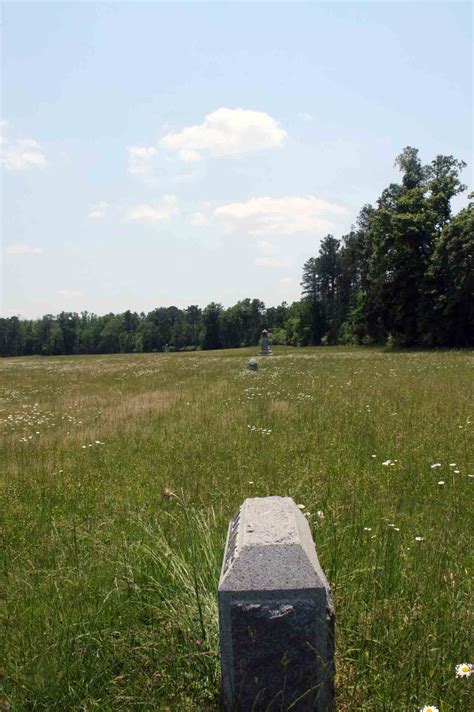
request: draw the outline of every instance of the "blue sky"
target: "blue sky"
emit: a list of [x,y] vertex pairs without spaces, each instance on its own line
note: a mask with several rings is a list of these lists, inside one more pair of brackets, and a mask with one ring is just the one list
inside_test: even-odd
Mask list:
[[[339,237],[351,228],[363,203],[374,202],[389,182],[399,179],[393,160],[407,144],[417,147],[425,163],[441,152],[472,163],[472,7],[465,2],[249,3],[27,3],[3,3],[2,36],[2,314],[32,317],[63,310],[105,312],[220,302],[227,306],[246,296],[262,298],[268,306],[299,298],[302,263],[317,252],[320,239],[329,232]],[[471,164],[463,178],[472,187]],[[466,203],[465,195],[456,200],[457,210]]]

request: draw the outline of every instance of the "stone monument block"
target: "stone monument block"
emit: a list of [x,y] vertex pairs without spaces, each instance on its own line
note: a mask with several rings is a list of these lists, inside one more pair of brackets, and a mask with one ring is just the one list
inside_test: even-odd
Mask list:
[[230,523],[219,585],[219,614],[221,649],[223,709],[230,712],[275,711],[279,710],[330,712],[334,711],[334,613],[330,588],[319,563],[308,523],[292,498],[273,497],[246,499]]
[[248,362],[248,369],[254,371],[258,371],[258,363],[255,358],[251,358]]

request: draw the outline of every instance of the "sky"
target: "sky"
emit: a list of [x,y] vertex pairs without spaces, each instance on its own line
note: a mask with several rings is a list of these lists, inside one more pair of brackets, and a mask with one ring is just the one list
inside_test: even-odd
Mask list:
[[[401,179],[393,161],[406,145],[417,147],[425,164],[439,154],[451,154],[469,164],[462,177],[472,191],[472,5],[464,2],[291,2],[169,2],[6,2],[2,3],[1,58],[1,229],[1,314],[30,318],[67,311],[104,313],[219,302],[227,307],[246,297],[259,298],[268,306],[299,299],[302,264],[317,253],[321,238],[330,232],[339,238],[351,229],[363,204],[374,203],[387,184]],[[466,193],[455,200],[456,211],[467,203]]]

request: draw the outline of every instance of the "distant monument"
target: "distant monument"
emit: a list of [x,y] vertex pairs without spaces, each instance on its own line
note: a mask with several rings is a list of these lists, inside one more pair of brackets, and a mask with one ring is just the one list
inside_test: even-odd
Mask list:
[[259,712],[290,709],[295,712],[334,712],[334,612],[330,588],[319,563],[308,522],[293,500],[288,497],[247,498],[230,523],[218,591],[222,679],[223,711],[228,712]]
[[270,348],[269,343],[268,331],[264,328],[261,334],[261,346],[260,355],[269,356],[267,355],[272,355],[272,352]]
[[248,369],[252,371],[258,371],[258,363],[256,359],[254,358],[250,358],[248,362]]

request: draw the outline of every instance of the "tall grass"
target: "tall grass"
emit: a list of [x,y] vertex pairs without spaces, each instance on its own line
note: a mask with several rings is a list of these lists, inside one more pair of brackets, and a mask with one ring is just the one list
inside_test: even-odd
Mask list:
[[[473,680],[456,678],[455,664],[469,661],[470,550],[469,525],[472,509],[472,420],[474,356],[472,352],[391,353],[349,348],[292,350],[281,347],[253,373],[244,368],[252,350],[206,353],[1,360],[0,365],[0,410],[2,506],[0,701],[12,710],[219,710],[219,672],[216,591],[228,521],[245,496],[289,495],[305,507],[323,567],[334,590],[337,620],[337,710],[417,710],[429,702],[444,712],[469,710]],[[175,500],[161,497],[165,487],[185,495],[188,520]],[[203,638],[195,589],[197,585],[202,612]]]

